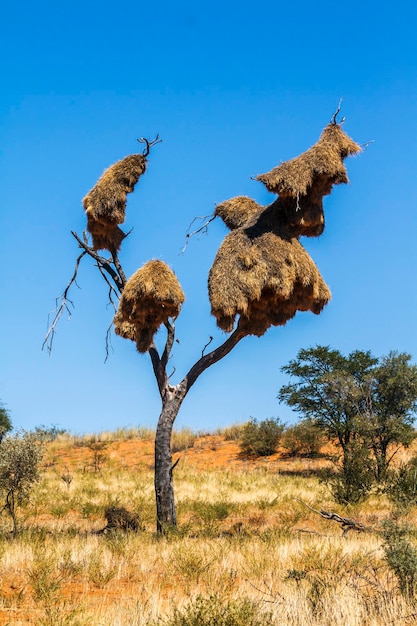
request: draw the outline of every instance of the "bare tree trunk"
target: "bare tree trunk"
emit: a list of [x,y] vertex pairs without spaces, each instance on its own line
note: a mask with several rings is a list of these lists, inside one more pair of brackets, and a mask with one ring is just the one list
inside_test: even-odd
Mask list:
[[158,422],[155,440],[155,470],[154,479],[156,502],[157,524],[157,530],[158,534],[164,534],[167,527],[171,526],[176,527],[176,513],[174,495],[173,474],[173,470],[171,446],[171,440],[173,425],[185,394],[173,393],[167,393]]
[[181,382],[175,386],[170,386],[166,371],[166,367],[174,338],[174,325],[167,325],[168,334],[167,343],[161,359],[154,345],[152,345],[149,351],[162,402],[162,410],[158,422],[155,440],[155,472],[154,477],[157,517],[157,533],[162,535],[169,526],[175,527],[177,523],[174,495],[173,472],[171,445],[171,439],[174,422],[184,399],[191,387],[197,379],[205,370],[228,354],[246,334],[239,327],[232,333],[224,343],[207,355],[202,354],[201,358],[195,363]]

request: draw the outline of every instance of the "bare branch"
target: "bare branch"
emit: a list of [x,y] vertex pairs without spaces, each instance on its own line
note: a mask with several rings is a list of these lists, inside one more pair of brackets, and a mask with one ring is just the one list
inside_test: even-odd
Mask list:
[[[127,279],[116,252],[112,255],[114,265],[116,269],[120,279],[122,286],[122,290],[125,285],[127,281]],[[126,236],[131,232],[131,231],[128,232]]]
[[311,510],[325,519],[331,520],[336,522],[340,524],[344,535],[350,530],[354,530],[358,532],[377,532],[374,528],[365,526],[361,523],[353,519],[349,518],[344,518],[335,513],[328,512],[324,510],[319,511],[301,500],[297,498],[294,498],[299,502]]
[[165,371],[165,367],[166,368],[175,338],[175,324],[168,321],[164,324],[167,330],[167,338],[165,346],[164,351],[161,358],[161,366]]
[[158,133],[153,141],[149,141],[146,137],[139,138],[136,140],[140,143],[145,143],[146,147],[143,152],[143,156],[147,157],[148,156],[150,152],[150,148],[159,143],[163,141],[159,137],[159,133]]
[[[186,240],[184,245],[179,254],[183,255],[188,245],[190,238],[198,233],[201,236],[208,233],[208,227],[209,223],[213,221],[216,217],[215,213],[210,215],[202,216],[198,216],[194,218],[187,229]],[[206,220],[199,228],[191,232],[188,232],[196,220]]]
[[210,344],[213,340],[213,338],[214,337],[210,336],[208,341],[203,348],[201,357],[205,356],[204,355],[204,353],[206,349]]
[[105,351],[106,354],[104,362],[106,363],[109,357],[110,347],[113,351],[111,340],[112,333],[111,333],[113,325],[113,319],[106,332]]
[[333,115],[330,121],[330,123],[334,125],[338,124],[340,127],[345,121],[345,117],[342,117],[342,118],[340,122],[337,122],[337,115],[340,113],[342,101],[343,101],[343,97],[341,97],[339,101],[338,106],[336,111]]
[[176,370],[175,366],[173,366],[173,369],[171,373],[167,378],[167,380],[170,380],[174,374],[175,374]]
[[364,150],[366,150],[370,144],[374,143],[376,141],[374,140],[368,140],[368,141],[362,144],[360,144],[360,147]]
[[[49,357],[52,352],[53,340],[55,335],[56,327],[65,310],[71,318],[71,310],[69,305],[74,306],[73,302],[68,297],[68,293],[71,287],[74,283],[78,286],[76,282],[79,267],[81,260],[87,252],[83,251],[77,258],[73,274],[62,295],[56,299],[56,309],[54,318],[51,325],[49,325],[49,315],[48,318],[48,329],[42,345],[42,351],[46,346]],[[60,305],[58,307],[58,301],[61,301]]]
[[112,305],[115,312],[116,312],[118,307],[116,305],[113,300],[112,296],[113,292],[117,298],[119,295],[114,286],[110,281],[108,277],[104,271],[101,265],[97,264],[97,266],[103,278],[107,284],[109,288],[109,292],[108,295],[110,304]]
[[163,367],[155,342],[152,343],[148,351],[151,359],[153,369],[157,383],[159,392],[162,399],[164,399],[166,388],[167,379],[166,374],[165,367]]
[[238,326],[223,344],[222,344],[214,350],[206,355],[202,356],[191,368],[181,384],[184,385],[185,393],[187,393],[190,388],[201,374],[209,367],[220,360],[228,354],[247,333]]
[[172,476],[174,470],[178,464],[181,458],[182,457],[177,457],[179,458],[175,461],[170,470],[170,475]]
[[101,256],[94,250],[83,242],[75,232],[71,230],[71,233],[77,241],[80,247],[84,249],[86,253],[90,256],[110,275],[117,287],[120,293],[123,289],[124,285],[123,279],[118,273],[111,265],[114,261],[113,255],[109,260]]

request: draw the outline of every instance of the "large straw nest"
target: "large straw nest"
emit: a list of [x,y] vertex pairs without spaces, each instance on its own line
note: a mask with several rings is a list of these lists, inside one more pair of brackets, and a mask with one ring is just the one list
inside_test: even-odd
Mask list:
[[357,144],[341,129],[340,125],[331,123],[323,131],[317,143],[301,155],[274,168],[267,173],[259,175],[255,178],[264,183],[268,190],[281,196],[289,196],[294,198],[309,194],[314,199],[331,193],[332,185],[349,182],[346,169],[343,162],[347,156],[356,154],[361,151],[361,147]]
[[87,229],[90,233],[92,237],[93,247],[94,250],[106,249],[112,252],[119,250],[122,242],[126,235],[117,225],[101,220],[95,220],[89,216],[87,218]]
[[127,281],[122,293],[118,310],[114,319],[115,332],[121,336],[135,341],[139,352],[146,352],[152,344],[153,338],[160,325],[167,322],[169,318],[177,318],[185,297],[177,278],[171,269],[163,262],[159,260],[151,260],[141,268]]
[[250,220],[246,226],[236,229],[227,236],[218,251],[209,275],[209,295],[212,313],[216,318],[218,326],[227,332],[232,331],[236,316],[240,315],[239,325],[248,333],[260,336],[272,325],[283,325],[299,311],[311,311],[318,314],[330,299],[330,292],[313,261],[293,234],[290,227],[282,221],[282,216],[276,210],[273,204]]
[[124,158],[108,168],[100,178],[96,184],[83,199],[83,205],[87,215],[87,229],[92,236],[94,249],[107,249],[111,251],[118,250],[125,235],[116,225],[123,223],[125,219],[126,199],[127,193],[132,192],[139,178],[146,171],[146,156],[139,154],[134,154]]
[[242,226],[254,215],[260,212],[264,208],[252,199],[246,196],[239,196],[223,202],[215,207],[215,215],[220,217],[229,228],[233,230]]

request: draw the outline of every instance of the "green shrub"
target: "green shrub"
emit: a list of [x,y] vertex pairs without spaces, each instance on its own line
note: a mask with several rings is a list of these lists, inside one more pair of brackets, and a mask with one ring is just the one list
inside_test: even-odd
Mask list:
[[0,495],[4,503],[1,513],[6,510],[12,518],[14,535],[16,535],[18,528],[16,512],[16,508],[27,500],[35,483],[39,481],[39,467],[44,450],[34,434],[22,431],[13,435],[7,435],[0,442]]
[[310,420],[302,420],[297,424],[286,429],[283,434],[282,440],[282,444],[290,456],[304,456],[312,458],[318,456],[323,445],[324,445],[326,438],[323,432],[323,429]]
[[396,576],[399,589],[402,595],[408,598],[415,598],[417,590],[417,549],[409,542],[408,537],[412,532],[412,528],[406,525],[402,525],[396,524],[389,520],[386,520],[383,525],[383,535],[385,542],[383,546],[385,556],[388,566]]
[[270,614],[261,611],[257,603],[247,598],[232,600],[223,600],[217,595],[206,597],[200,595],[193,599],[184,609],[174,609],[173,615],[164,622],[164,626],[272,626],[273,622]]
[[275,453],[284,430],[284,424],[281,423],[279,418],[271,418],[258,422],[255,418],[251,418],[243,427],[241,436],[240,447],[243,454],[254,456],[268,456]]
[[322,476],[322,480],[329,486],[335,500],[340,504],[355,504],[363,500],[369,493],[375,482],[375,477],[374,464],[370,456],[368,449],[358,441],[354,441],[344,450],[342,459],[337,465],[338,473],[333,473],[325,471]]
[[406,511],[417,504],[417,455],[410,459],[408,463],[403,464],[396,469],[389,472],[386,483],[385,491],[390,501],[394,503],[399,510]]

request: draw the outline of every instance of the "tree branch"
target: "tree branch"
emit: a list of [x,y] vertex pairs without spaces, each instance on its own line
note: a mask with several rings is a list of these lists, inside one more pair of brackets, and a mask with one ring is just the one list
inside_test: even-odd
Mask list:
[[315,509],[306,503],[296,497],[295,499],[299,502],[315,513],[326,519],[334,521],[340,524],[344,535],[350,530],[354,530],[358,532],[376,532],[374,528],[365,526],[361,523],[353,519],[349,518],[344,518],[335,513],[328,512],[323,509],[319,511]]
[[147,157],[148,156],[150,152],[150,148],[159,143],[163,140],[159,138],[159,134],[158,132],[154,140],[150,141],[147,138],[143,137],[136,139],[140,143],[145,143],[146,147],[143,152],[143,156]]
[[104,280],[108,286],[109,287],[109,291],[108,295],[110,304],[113,306],[115,312],[117,311],[117,307],[114,302],[112,298],[112,293],[116,294],[116,298],[119,295],[113,285],[104,271],[101,265],[97,264],[97,266]]
[[[192,221],[187,229],[186,240],[184,245],[179,254],[181,255],[184,254],[189,242],[190,238],[197,234],[203,235],[201,234],[207,234],[208,228],[209,223],[213,221],[217,216],[213,213],[212,215],[200,216],[195,217]],[[192,233],[188,232],[193,224],[197,220],[206,220],[199,228],[191,232]]]
[[167,338],[165,346],[164,351],[161,358],[161,366],[165,371],[168,361],[172,348],[175,338],[175,324],[168,321],[164,324],[167,330]]
[[342,101],[344,101],[343,100],[342,96],[339,101],[338,106],[336,111],[333,115],[330,121],[330,123],[334,125],[338,124],[339,126],[343,125],[344,121],[345,121],[345,117],[342,118],[340,122],[337,122],[337,115],[340,113]]
[[159,392],[162,400],[163,400],[165,396],[167,380],[165,368],[162,364],[155,342],[152,343],[148,351],[151,359],[153,369],[157,383]]
[[[112,254],[113,262],[119,276],[121,284],[122,284],[122,289],[123,289],[127,281],[127,279],[116,252]],[[128,232],[126,236],[129,234]]]
[[[113,257],[109,260],[102,257],[84,242],[80,239],[78,235],[72,230],[71,233],[77,241],[80,247],[90,256],[110,275],[117,287],[120,293],[123,289],[125,281],[126,283],[126,278],[124,277],[124,282],[121,276],[111,267],[111,263],[114,263],[114,259]],[[122,270],[122,272],[123,276],[125,275]]]
[[[76,280],[81,259],[82,259],[88,251],[83,251],[77,258],[73,274],[62,295],[56,299],[56,310],[54,318],[51,325],[49,327],[49,315],[48,318],[48,329],[42,345],[42,351],[46,345],[49,356],[51,355],[54,336],[58,322],[64,311],[67,311],[70,318],[72,313],[68,305],[68,303],[74,308],[74,304],[68,297],[68,293],[73,283],[77,284]],[[61,303],[58,307],[58,301],[61,300]]]
[[197,379],[206,369],[226,356],[247,333],[238,326],[224,343],[211,352],[201,357],[191,368],[181,384],[184,385],[185,393],[189,392],[188,391]]

